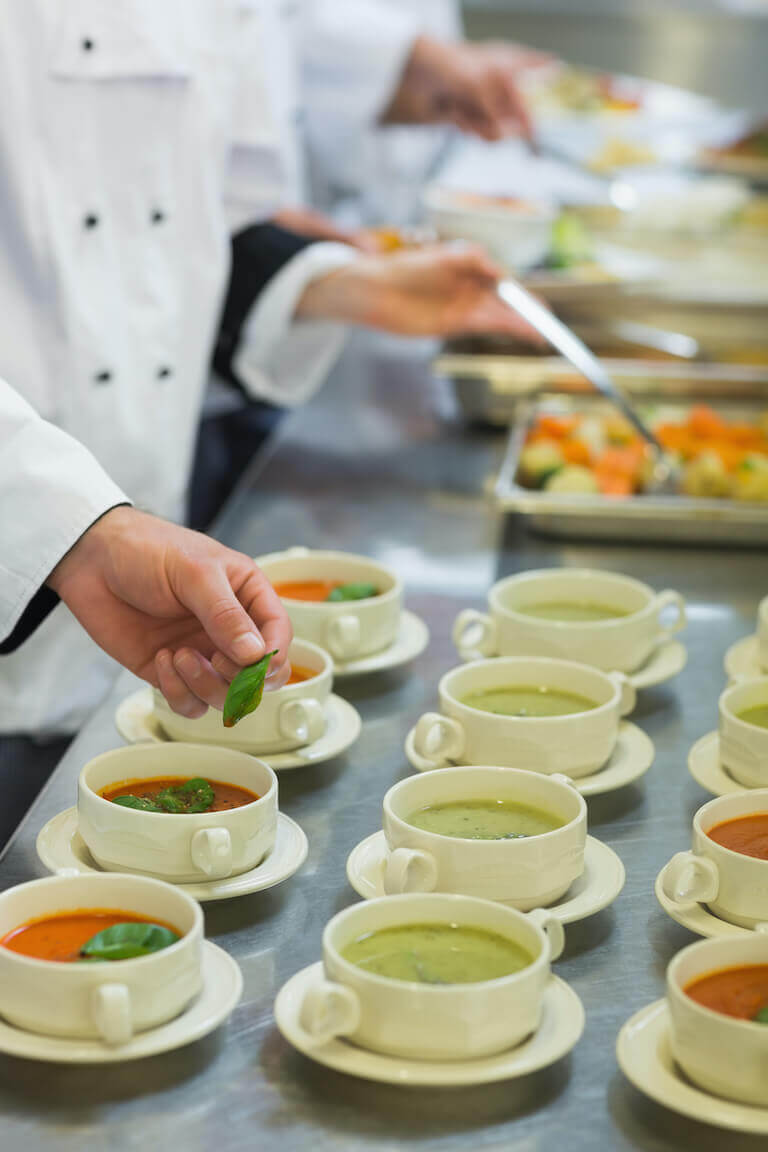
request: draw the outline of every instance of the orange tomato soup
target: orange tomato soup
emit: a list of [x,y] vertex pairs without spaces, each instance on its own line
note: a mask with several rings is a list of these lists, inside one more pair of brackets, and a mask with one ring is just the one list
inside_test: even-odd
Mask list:
[[336,588],[341,586],[345,582],[340,580],[330,581],[291,581],[274,583],[275,590],[280,597],[294,600],[320,602],[327,600],[331,592]]
[[291,667],[291,674],[287,684],[292,685],[298,683],[304,682],[312,678],[317,674],[314,670],[292,664]]
[[[134,780],[127,780],[103,790],[100,794],[105,800],[114,801],[118,796],[131,795],[141,799],[156,800],[158,793],[165,789],[186,783],[191,777],[177,777],[173,778],[146,778]],[[259,799],[258,795],[250,790],[231,784],[208,780],[214,791],[214,802],[205,812],[227,811],[251,803]]]
[[687,985],[684,990],[694,1001],[719,1013],[741,1019],[752,1019],[768,1002],[768,964],[762,964],[718,970],[698,978]]
[[105,909],[81,909],[32,920],[13,929],[0,939],[0,946],[25,956],[57,962],[74,962],[79,959],[81,948],[96,934],[118,923],[139,923],[156,924],[169,929],[179,936],[184,935],[170,923],[119,910]]
[[763,860],[768,860],[768,812],[752,814],[723,822],[710,829],[707,833],[708,837],[722,846],[735,852]]

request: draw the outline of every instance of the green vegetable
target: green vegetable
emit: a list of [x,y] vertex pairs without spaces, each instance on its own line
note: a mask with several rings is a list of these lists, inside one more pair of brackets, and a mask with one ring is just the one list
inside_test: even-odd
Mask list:
[[562,213],[552,226],[550,257],[549,262],[551,267],[566,269],[578,264],[589,262],[593,259],[592,243],[588,231],[579,217],[568,213]]
[[225,727],[233,727],[245,716],[257,709],[262,699],[267,671],[271,657],[278,653],[276,649],[266,655],[255,664],[241,670],[230,684],[223,709],[223,723]]
[[162,950],[180,939],[179,935],[166,927],[157,924],[128,922],[116,924],[98,933],[83,945],[80,951],[81,960],[117,960],[134,958],[146,955]]
[[752,1018],[753,1021],[762,1024],[768,1025],[768,1003],[765,1003]]
[[124,795],[116,798],[113,802],[122,806],[137,810],[156,813],[185,814],[207,812],[213,804],[215,797],[214,789],[210,782],[202,778],[194,778],[179,785],[173,785],[160,791],[155,800],[131,795]]
[[379,590],[372,584],[363,582],[343,584],[333,589],[327,597],[327,601],[334,602],[355,601],[375,597]]

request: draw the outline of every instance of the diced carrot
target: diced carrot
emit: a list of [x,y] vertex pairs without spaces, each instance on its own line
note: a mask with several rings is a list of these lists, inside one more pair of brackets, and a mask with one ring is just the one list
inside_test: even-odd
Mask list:
[[546,437],[560,439],[570,436],[580,423],[580,416],[562,416],[543,414],[537,420],[537,430],[541,431]]
[[595,471],[600,473],[631,477],[635,475],[642,460],[643,454],[642,446],[630,446],[622,448],[608,448],[601,454],[596,463]]
[[635,489],[630,477],[614,474],[606,473],[600,474],[595,473],[599,489],[602,494],[611,497],[622,497],[631,495]]
[[709,438],[719,435],[725,426],[723,418],[711,408],[705,405],[696,405],[690,411],[688,417],[688,426],[695,436],[703,438]]
[[592,457],[588,446],[582,441],[575,438],[570,438],[563,441],[560,446],[563,457],[568,463],[587,467],[590,465]]
[[750,447],[757,447],[761,445],[764,439],[761,430],[754,425],[743,422],[733,422],[726,425],[721,432],[722,439],[730,443]]

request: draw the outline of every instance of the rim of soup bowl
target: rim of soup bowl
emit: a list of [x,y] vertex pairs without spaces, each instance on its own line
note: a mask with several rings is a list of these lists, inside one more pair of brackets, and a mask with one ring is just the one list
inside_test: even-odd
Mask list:
[[[177,890],[176,886],[157,878],[146,876],[133,876],[123,873],[105,873],[95,878],[99,884],[105,878],[114,878],[121,881],[134,880],[159,885],[166,889],[170,889],[188,905],[192,912],[193,920],[191,927],[182,933],[178,940],[162,949],[144,956],[127,958],[120,961],[121,971],[127,971],[122,966],[126,964],[140,964],[161,955],[166,956],[174,954],[195,935],[202,942],[204,938],[204,920],[201,905],[185,893]],[[28,956],[1,945],[3,960],[49,970],[54,969],[63,973],[79,973],[83,971],[75,962],[64,962]],[[5,890],[0,896],[11,892],[15,893],[31,884],[46,883],[50,881],[69,881],[74,877],[62,876],[50,876],[27,882]],[[62,915],[75,914],[83,909],[74,908],[70,910],[53,910],[24,922],[17,927]],[[100,959],[101,964],[115,964],[115,961]],[[91,961],[88,966],[89,971],[96,961]],[[121,909],[104,909],[110,911],[121,911]]]
[[712,825],[709,830],[702,827],[701,822],[702,815],[708,811],[715,810],[719,806],[723,806],[722,801],[736,798],[754,800],[756,793],[765,799],[765,806],[763,810],[743,813],[738,816],[725,817],[718,823],[726,823],[748,818],[753,815],[765,814],[768,818],[768,788],[752,789],[719,797],[715,797],[700,807],[694,814],[692,823],[695,830],[710,841],[716,849],[728,855],[760,865],[768,866],[768,859],[753,856],[749,854],[737,851],[712,839],[708,834],[717,824]]
[[[564,832],[587,818],[587,806],[583,796],[572,785],[543,774],[533,772],[528,770],[489,765],[453,765],[447,768],[434,769],[416,776],[407,777],[405,781],[399,781],[392,785],[383,798],[382,805],[385,812],[389,803],[389,816],[397,821],[406,828],[414,829],[427,838],[442,841],[448,840],[465,844],[472,844],[480,849],[497,846],[501,843],[516,844],[530,840],[540,841]],[[489,840],[445,835],[420,828],[410,823],[391,808],[390,795],[405,783],[422,781],[434,773],[443,779],[448,775],[466,772],[474,773],[482,770],[493,770],[502,773],[522,774],[547,781],[559,786],[571,793],[578,802],[576,815],[559,827],[548,831],[519,839],[505,840],[501,838]]]
[[719,697],[718,706],[720,714],[725,714],[730,722],[748,732],[763,731],[768,739],[768,729],[744,720],[732,709],[730,701],[733,696],[755,685],[762,684],[765,688],[765,698],[762,703],[768,708],[768,673],[748,680],[741,680],[725,689]]
[[[514,982],[538,969],[550,965],[546,934],[527,914],[485,898],[445,893],[404,893],[374,899],[361,904],[355,904],[335,915],[325,926],[322,938],[322,948],[333,955],[333,963],[349,974],[389,988],[400,988],[411,992],[418,990],[432,997],[440,997],[475,988],[483,990]],[[330,939],[330,935],[338,926],[338,921],[357,912],[367,911],[378,905],[393,907],[393,902],[425,902],[436,899],[451,903],[455,906],[482,905],[494,910],[502,909],[504,913],[517,913],[514,917],[516,923],[522,922],[544,937],[543,947],[541,941],[538,955],[526,966],[514,973],[488,980],[439,985],[397,979],[370,972],[345,959]],[[497,928],[462,923],[459,915],[453,918],[448,915],[442,920],[433,917],[429,923],[441,922],[448,926],[452,923],[507,937],[513,943],[525,950],[519,939]],[[394,926],[388,924],[370,928],[370,934]],[[408,926],[408,920],[400,926]],[[416,924],[426,921],[412,921]]]
[[514,209],[491,203],[486,205],[480,204],[465,203],[456,198],[467,194],[467,190],[456,189],[436,184],[430,184],[422,191],[422,203],[429,210],[446,211],[484,218],[491,222],[501,223],[518,222],[522,225],[533,222],[550,223],[556,219],[559,211],[553,201],[534,201],[521,196],[519,208]]
[[[451,703],[464,713],[473,717],[484,715],[495,721],[511,722],[515,724],[524,723],[529,729],[533,724],[570,722],[583,717],[597,717],[612,707],[621,705],[621,683],[612,679],[610,673],[604,673],[595,667],[578,662],[546,657],[518,657],[498,656],[476,661],[453,668],[443,675],[438,685],[438,693],[440,697],[444,695],[450,699]],[[613,690],[610,698],[595,707],[581,711],[557,716],[512,716],[488,712],[467,705],[460,700],[446,687],[446,682],[452,675],[462,672],[469,674],[480,667],[501,662],[531,663],[547,666],[566,667],[598,675],[610,683]],[[560,689],[562,691],[572,691],[576,695],[576,690]]]
[[[686,1008],[700,1015],[705,1019],[715,1019],[727,1026],[750,1030],[761,1029],[768,1041],[768,1029],[766,1025],[753,1020],[736,1017],[715,1010],[694,1000],[685,990],[676,977],[676,970],[690,952],[710,941],[697,941],[684,948],[673,957],[668,966],[667,973],[667,986],[668,994],[680,997]],[[732,968],[746,967],[762,963],[758,961],[743,961],[731,962],[727,961],[716,967],[711,967],[691,977],[689,984],[710,975]],[[757,939],[766,944],[768,949],[768,936],[764,937],[758,935]],[[768,968],[768,950],[763,962]]]
[[[377,569],[391,581],[391,587],[373,596],[353,601],[308,601],[280,595],[281,600],[287,603],[297,604],[310,611],[346,608],[359,604],[378,603],[402,595],[404,588],[402,579],[396,571],[370,557],[360,554],[321,549],[310,549],[305,552],[292,554],[290,550],[265,555],[256,559],[256,563],[262,566],[272,562],[293,560],[307,563],[312,559],[344,562],[361,562]],[[264,575],[272,582],[267,570]]]
[[[540,624],[564,630],[587,627],[603,630],[652,614],[657,593],[651,586],[632,577],[617,573],[585,568],[576,569],[541,569],[529,571],[505,578],[492,587],[488,596],[489,607],[501,615],[507,615],[529,622],[533,620]],[[504,591],[515,582],[524,583],[530,578],[532,584],[537,577],[567,574],[583,578],[595,577],[615,579],[625,582],[644,594],[651,593],[648,602],[640,608],[627,613],[619,617],[593,621],[574,621],[539,619],[502,603],[500,598]]]
[[[88,791],[89,795],[102,804],[117,807],[120,811],[157,820],[182,815],[188,823],[201,818],[209,819],[212,815],[218,818],[227,818],[230,813],[255,809],[259,804],[264,804],[274,796],[276,805],[278,797],[278,781],[275,773],[263,760],[237,749],[216,746],[216,753],[233,754],[240,756],[246,756],[251,763],[256,763],[270,774],[270,788],[254,800],[233,809],[195,813],[154,812],[134,809],[120,805],[116,805],[94,789],[86,779],[86,774],[96,763],[113,755],[125,752],[126,748],[111,749],[93,758],[84,765],[78,777],[78,784]],[[191,749],[203,751],[210,755],[212,745],[178,741],[170,746],[176,749]],[[158,776],[135,776],[131,780],[152,779]]]

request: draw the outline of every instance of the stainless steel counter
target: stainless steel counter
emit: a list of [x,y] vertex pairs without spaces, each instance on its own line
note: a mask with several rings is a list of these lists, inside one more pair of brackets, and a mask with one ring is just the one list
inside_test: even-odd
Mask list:
[[[688,845],[690,814],[707,798],[686,773],[686,756],[692,741],[716,725],[716,702],[723,685],[722,657],[729,643],[751,631],[757,599],[768,590],[768,566],[764,555],[674,547],[564,546],[530,538],[495,516],[483,499],[483,486],[503,447],[503,436],[461,428],[445,387],[427,377],[428,357],[361,340],[318,400],[288,420],[266,471],[254,473],[235,496],[218,533],[228,542],[253,553],[298,543],[363,551],[397,567],[406,579],[408,606],[429,621],[432,645],[409,672],[376,676],[343,689],[363,715],[363,736],[347,755],[329,764],[280,776],[280,803],[307,831],[311,853],[302,873],[276,890],[205,908],[207,934],[237,957],[245,976],[244,1000],[229,1023],[214,1036],[178,1052],[124,1066],[69,1068],[0,1058],[0,1147],[5,1151],[95,1152],[171,1147],[190,1152],[209,1150],[444,1149],[569,1150],[680,1149],[746,1151],[766,1144],[682,1120],[642,1098],[623,1078],[613,1057],[617,1030],[628,1016],[663,993],[663,970],[674,952],[693,938],[659,910],[652,891],[655,875],[673,852]],[[643,783],[589,802],[590,831],[616,848],[627,868],[627,886],[614,907],[567,929],[567,952],[555,969],[576,988],[586,1007],[586,1032],[574,1052],[554,1067],[521,1081],[447,1092],[387,1088],[326,1072],[292,1051],[277,1034],[271,1015],[275,991],[296,970],[319,958],[321,929],[332,914],[356,898],[345,882],[345,856],[362,837],[379,828],[380,802],[386,787],[409,772],[402,750],[405,733],[422,710],[435,702],[437,678],[455,663],[449,628],[460,607],[481,605],[490,582],[515,570],[553,564],[606,566],[685,593],[690,603],[689,666],[674,684],[644,693],[635,717],[656,742],[657,760]],[[87,758],[120,742],[113,725],[114,703],[132,687],[124,681],[78,737],[0,863],[1,888],[43,874],[33,848],[43,821],[74,801],[76,773]]]

